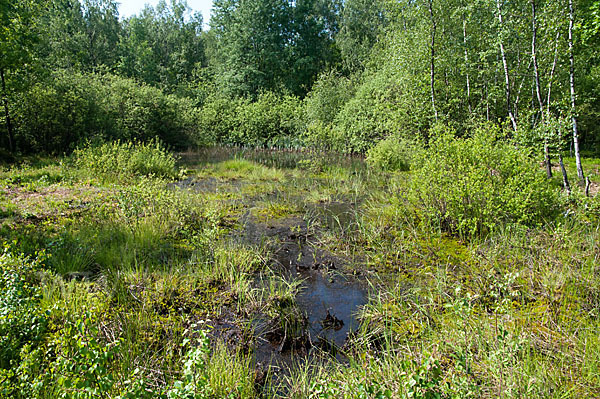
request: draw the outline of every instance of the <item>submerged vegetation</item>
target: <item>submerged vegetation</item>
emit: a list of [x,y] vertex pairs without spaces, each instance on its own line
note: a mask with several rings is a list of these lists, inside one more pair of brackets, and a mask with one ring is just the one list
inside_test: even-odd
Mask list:
[[[3,169],[2,234],[5,249],[1,257],[0,396],[9,398],[100,397],[129,398],[296,397],[300,398],[519,397],[593,397],[598,391],[599,343],[597,260],[600,213],[596,197],[568,196],[543,177],[543,168],[532,168],[528,156],[493,135],[475,134],[472,139],[456,140],[446,132],[410,166],[410,171],[383,171],[360,160],[313,152],[280,152],[215,148],[180,155],[179,164],[157,144],[109,144],[86,148],[63,160],[36,159]],[[139,153],[145,154],[143,168],[135,161]]]

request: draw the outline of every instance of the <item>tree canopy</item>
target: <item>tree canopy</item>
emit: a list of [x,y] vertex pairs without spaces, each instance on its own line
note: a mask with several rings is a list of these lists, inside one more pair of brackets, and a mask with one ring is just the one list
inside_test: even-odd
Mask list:
[[[192,12],[185,0],[161,0],[156,7],[147,6],[137,15],[121,19],[115,0],[50,0],[43,2],[8,0],[1,3],[0,68],[6,78],[2,93],[5,111],[0,124],[10,131],[14,124],[16,137],[1,143],[8,148],[8,141],[23,142],[21,148],[31,148],[24,123],[28,118],[18,113],[36,96],[35,87],[56,87],[58,76],[80,76],[102,84],[110,75],[130,80],[131,85],[150,86],[181,101],[191,101],[199,118],[196,142],[206,143],[224,135],[209,126],[227,126],[233,136],[240,121],[223,120],[231,115],[248,115],[248,108],[268,92],[284,103],[289,96],[295,97],[294,128],[264,133],[264,137],[291,135],[283,141],[310,145],[317,144],[344,151],[365,151],[390,134],[428,139],[435,123],[449,124],[464,136],[474,124],[484,121],[509,128],[509,135],[534,148],[545,148],[546,157],[572,147],[565,128],[577,121],[577,135],[584,150],[597,151],[600,133],[600,56],[600,2],[589,0],[482,0],[467,2],[460,0],[344,0],[215,0],[207,30],[200,14]],[[74,136],[98,135],[96,131]]]

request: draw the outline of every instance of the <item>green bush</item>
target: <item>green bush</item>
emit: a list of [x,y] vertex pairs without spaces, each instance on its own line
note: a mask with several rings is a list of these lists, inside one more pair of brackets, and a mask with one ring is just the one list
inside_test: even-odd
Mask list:
[[282,137],[298,136],[299,113],[301,109],[299,100],[296,97],[288,96],[281,97],[271,92],[265,92],[260,94],[255,102],[245,104],[244,106],[239,108],[239,124],[234,134],[236,144],[241,144],[259,146],[268,146],[274,141]]
[[220,95],[214,95],[206,102],[200,113],[199,131],[201,136],[211,138],[216,142],[229,145],[256,146],[293,145],[297,143],[289,138],[299,137],[302,129],[301,124],[301,102],[294,96],[279,96],[271,92],[265,92],[260,94],[254,102],[239,98],[235,99]]
[[305,118],[308,125],[321,123],[325,125],[332,124],[336,116],[340,110],[353,96],[355,92],[355,82],[351,79],[341,76],[334,71],[322,74],[313,86],[311,91],[304,100]]
[[40,339],[46,327],[47,321],[46,314],[39,305],[39,299],[38,284],[36,274],[41,264],[41,259],[35,259],[13,254],[6,247],[0,257],[0,369],[5,369],[11,367],[11,361],[18,359],[21,348],[25,345]]
[[247,103],[247,100],[231,98],[223,95],[215,94],[207,99],[199,114],[198,129],[198,136],[209,138],[212,142],[226,144],[233,144],[235,140],[231,137],[231,133],[237,129],[239,125],[239,110],[243,105]]
[[416,160],[417,147],[415,143],[409,141],[395,136],[391,136],[379,142],[367,152],[367,163],[372,167],[387,171],[408,171]]
[[336,132],[331,124],[325,124],[319,121],[315,121],[307,125],[302,138],[305,145],[315,149],[324,149],[326,150],[337,149],[341,147],[339,138],[336,134]]
[[423,77],[419,71],[413,72],[415,75],[402,74],[394,67],[389,66],[384,69],[365,73],[361,84],[357,87],[355,96],[343,105],[334,121],[334,128],[339,139],[337,150],[348,152],[357,152],[364,153],[378,141],[392,135],[402,135],[406,137],[417,137],[430,126],[431,114],[428,102],[427,92],[421,82]]
[[154,138],[158,138],[169,145],[178,148],[183,148],[196,143],[205,144],[206,138],[200,136],[196,133],[198,116],[198,110],[194,108],[193,101],[172,95],[166,95],[160,89],[149,86],[139,84],[133,80],[108,75],[102,88],[107,100],[106,111],[109,120],[113,122],[112,133],[103,137],[109,140],[134,140],[147,141]]
[[484,235],[495,230],[502,225],[514,223],[533,227],[541,224],[548,218],[553,217],[558,207],[558,193],[545,178],[540,168],[524,153],[511,143],[500,139],[500,131],[488,126],[483,126],[475,130],[473,137],[464,139],[457,138],[446,128],[437,128],[432,131],[433,139],[429,148],[422,160],[422,166],[415,171],[409,187],[409,200],[425,220],[438,225],[442,230],[464,236]]
[[181,148],[194,144],[207,144],[208,138],[198,134],[197,129],[199,113],[191,100],[164,94],[160,89],[140,84],[131,79],[122,78],[110,75],[76,73],[69,71],[57,71],[46,80],[31,84],[28,90],[21,94],[14,108],[17,141],[20,149],[25,152],[42,151],[52,153],[70,152],[84,141],[98,139],[111,141],[116,140],[133,140],[148,141],[156,137],[171,146]]
[[337,73],[332,71],[321,75],[303,102],[303,125],[304,125],[302,137],[304,144],[317,149],[338,149],[342,147],[338,132],[333,129],[333,124],[336,116],[345,104],[351,99],[355,92],[355,81],[341,76]]
[[74,162],[77,167],[89,171],[97,177],[106,178],[117,177],[150,176],[165,178],[176,178],[178,174],[175,157],[157,140],[153,140],[148,143],[133,142],[123,143],[119,141],[103,144],[99,146],[89,146],[74,151]]
[[112,131],[111,122],[106,112],[106,98],[103,94],[102,83],[92,75],[85,75],[62,71],[57,71],[46,80],[32,83],[27,91],[23,92],[16,103],[13,112],[15,117],[16,139],[21,150],[27,152],[35,152],[42,151],[52,153],[61,153],[71,151],[81,140],[95,136],[102,136]]

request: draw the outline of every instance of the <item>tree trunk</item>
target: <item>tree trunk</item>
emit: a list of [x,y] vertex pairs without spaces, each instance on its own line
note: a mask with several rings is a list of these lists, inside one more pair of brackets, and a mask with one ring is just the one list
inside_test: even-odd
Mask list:
[[[535,0],[531,0],[532,16],[532,58],[534,69],[535,90],[539,108],[540,116],[542,120],[542,125],[545,127],[544,109],[541,91],[540,79],[537,59],[536,46],[537,32],[536,9],[536,5]],[[544,134],[544,153],[546,172],[548,179],[552,178],[552,169],[547,134]]]
[[570,63],[570,84],[571,104],[573,139],[577,170],[578,177],[583,183],[584,179],[584,175],[581,160],[577,125],[576,110],[576,99],[574,75],[574,58],[573,37],[574,13],[573,0],[569,0],[569,24],[568,35]]
[[490,119],[490,108],[489,95],[487,85],[487,83],[484,83],[484,89],[486,101],[486,119],[489,123]]
[[503,20],[500,0],[496,0],[497,9],[498,13],[498,18],[500,26],[500,31],[499,44],[503,66],[505,78],[505,91],[507,107],[508,114],[511,121],[512,126],[515,132],[517,129],[517,122],[512,110],[511,100],[510,77],[509,73],[508,64],[505,51],[502,37],[503,29]]
[[9,104],[6,89],[4,70],[3,68],[0,68],[0,77],[2,88],[2,98],[4,107],[6,122],[8,133],[9,146],[9,150],[13,153],[15,152],[15,145],[14,134],[10,116],[9,109]]
[[532,14],[532,57],[534,69],[535,85],[537,98],[540,112],[543,113],[543,103],[541,91],[539,69],[538,71],[538,66],[536,50],[537,29],[536,16],[536,9],[535,0],[531,0]]
[[559,162],[563,178],[563,183],[564,187],[567,192],[568,196],[569,195],[571,194],[571,190],[566,170],[564,164],[563,159],[561,154],[559,152]]
[[[554,57],[552,66],[549,78],[548,87],[547,97],[546,112],[546,122],[550,117],[551,91],[552,92],[553,79],[555,72],[557,63],[558,55],[558,43],[560,36],[560,31],[558,31],[556,36]],[[545,159],[547,170],[547,174],[548,178],[552,178],[551,162],[547,145],[547,139],[545,136],[544,141],[545,148],[544,149],[545,155]],[[564,171],[564,165],[562,162],[562,156],[559,152],[559,160],[561,163],[561,172],[563,172],[563,180],[566,190],[568,187],[568,191],[570,195],[570,186],[568,186],[568,180],[566,176],[566,171]],[[537,79],[539,80],[539,76]]]
[[438,112],[436,107],[435,94],[435,41],[437,25],[434,17],[433,8],[433,0],[428,0],[428,7],[432,26],[431,31],[431,45],[430,52],[431,50],[430,71],[430,84],[432,105],[435,117],[436,123],[438,120]]
[[555,73],[557,63],[558,55],[558,45],[560,37],[560,31],[557,31],[556,39],[555,42],[555,46],[554,57],[548,84],[547,103],[546,105],[547,109],[547,115],[549,116],[550,112],[551,98],[551,94],[553,82],[553,78]]

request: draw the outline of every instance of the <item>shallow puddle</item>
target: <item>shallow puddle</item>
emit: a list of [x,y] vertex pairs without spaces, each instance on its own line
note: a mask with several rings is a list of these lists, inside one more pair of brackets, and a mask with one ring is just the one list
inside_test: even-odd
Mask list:
[[306,331],[310,345],[320,349],[325,349],[334,353],[344,346],[349,333],[358,328],[357,312],[367,301],[367,292],[364,284],[359,281],[342,275],[343,261],[312,245],[305,221],[299,218],[290,218],[266,224],[257,223],[247,215],[241,239],[253,244],[261,244],[267,241],[277,241],[273,250],[273,267],[287,279],[297,279],[302,281],[299,292],[296,297],[296,304],[306,317],[307,326]]

